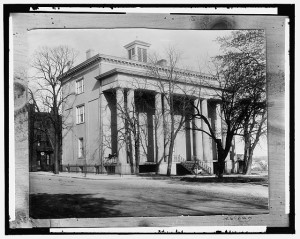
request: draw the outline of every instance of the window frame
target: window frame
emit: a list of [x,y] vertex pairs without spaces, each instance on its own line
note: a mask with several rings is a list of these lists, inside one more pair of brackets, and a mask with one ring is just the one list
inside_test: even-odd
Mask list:
[[[84,93],[84,79],[82,76],[81,78],[75,81],[75,91],[77,95]],[[81,87],[79,87],[79,82],[83,82],[81,84]],[[78,90],[81,89],[81,91]]]
[[[85,123],[85,105],[83,104],[76,106],[76,124],[81,124]],[[81,115],[80,109],[83,109],[83,111]],[[82,114],[82,118],[81,116]]]
[[135,55],[135,48],[134,47],[128,50],[129,58],[131,60],[132,60],[134,55]]
[[147,50],[146,48],[138,47],[137,50],[138,53],[137,54],[138,57],[137,58],[139,62],[142,62],[147,63]]
[[84,156],[84,141],[83,137],[79,137],[78,140],[78,158],[83,158]]
[[146,64],[147,60],[147,49],[143,48],[142,49],[142,62],[145,62]]
[[137,53],[138,57],[138,61],[142,62],[142,48],[138,47],[138,55]]

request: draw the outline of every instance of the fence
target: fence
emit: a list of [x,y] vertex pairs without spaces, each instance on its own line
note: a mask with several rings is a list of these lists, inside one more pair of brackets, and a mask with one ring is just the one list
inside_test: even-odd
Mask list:
[[76,173],[82,173],[87,174],[85,173],[102,174],[112,174],[119,173],[120,169],[119,171],[118,165],[103,165],[103,167],[100,166],[102,165],[73,165],[67,164],[69,165],[61,165],[61,170],[59,170],[63,172]]

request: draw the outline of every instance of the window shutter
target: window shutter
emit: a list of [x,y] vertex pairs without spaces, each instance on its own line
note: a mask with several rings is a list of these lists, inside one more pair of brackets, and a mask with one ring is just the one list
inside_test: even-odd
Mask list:
[[146,49],[143,49],[143,62],[147,62],[147,53]]
[[142,49],[138,47],[138,61],[142,61]]

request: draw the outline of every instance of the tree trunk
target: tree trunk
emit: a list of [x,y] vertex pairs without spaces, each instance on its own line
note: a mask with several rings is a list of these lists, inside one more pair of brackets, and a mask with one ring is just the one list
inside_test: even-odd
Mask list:
[[222,178],[223,176],[224,171],[225,167],[225,160],[227,155],[225,151],[222,146],[222,143],[220,139],[217,139],[217,143],[218,157],[218,167],[217,174],[218,178]]
[[251,173],[252,160],[253,156],[253,148],[249,148],[248,151],[249,154],[248,155],[247,166],[245,170],[245,174],[248,175],[252,174]]
[[[159,151],[158,147],[158,143],[156,142],[158,142],[157,131],[157,127],[155,127],[155,136],[154,134],[155,140],[154,138],[155,144],[155,158],[156,166],[155,173],[157,174],[159,173],[159,169],[160,163],[158,157]],[[155,123],[156,125],[156,122]]]
[[129,137],[129,145],[128,143],[129,147],[129,159],[130,163],[129,161],[130,164],[131,174],[134,174],[134,167],[133,152],[132,139],[130,135]]
[[246,172],[247,167],[248,169],[248,150],[245,145],[243,160],[244,162],[243,174],[247,173]]
[[55,132],[55,136],[54,149],[54,174],[59,174],[59,145],[60,145],[58,132]]
[[247,170],[249,166],[249,163],[250,163],[250,166],[252,162],[248,162],[250,161],[249,160],[250,151],[251,147],[250,134],[244,134],[244,144],[245,142],[244,147],[244,163],[243,174],[246,174]]
[[225,149],[223,149],[223,146],[221,140],[219,139],[216,140],[217,147],[218,153],[218,166],[217,175],[219,179],[223,177],[223,175],[225,167],[225,161],[227,156],[229,152],[231,147],[231,143],[233,139],[233,134],[229,134],[231,135],[227,135],[226,140]]
[[172,160],[173,155],[174,141],[172,138],[170,143],[169,150],[168,160],[167,171],[167,176],[171,176]]
[[140,151],[139,136],[137,136],[137,138],[135,142],[135,174],[139,174],[139,170],[140,156]]

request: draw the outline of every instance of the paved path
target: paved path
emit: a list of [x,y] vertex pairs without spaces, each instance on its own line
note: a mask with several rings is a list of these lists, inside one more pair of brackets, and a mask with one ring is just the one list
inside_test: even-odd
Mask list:
[[30,173],[30,215],[34,218],[56,218],[121,217],[148,216],[152,217],[190,215],[241,214],[253,214],[268,213],[268,187],[253,184],[243,183],[214,183],[192,182],[183,182],[178,179],[156,180],[149,178],[143,178],[132,176],[126,176],[122,177],[114,175],[109,176],[105,175],[89,176],[86,178],[82,175],[78,174],[73,176],[70,174],[53,175],[52,173]]

